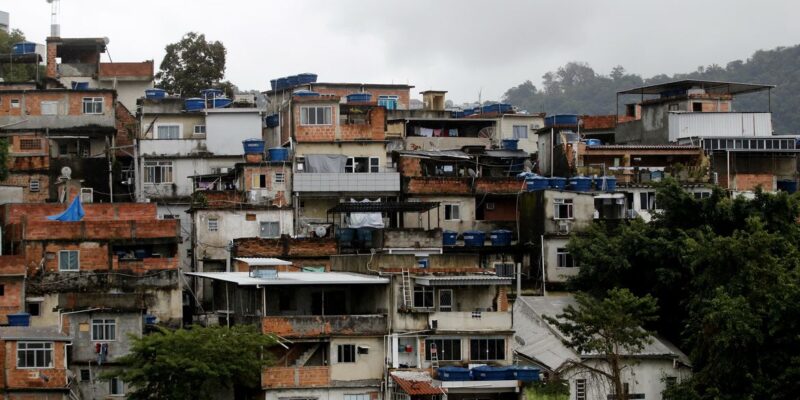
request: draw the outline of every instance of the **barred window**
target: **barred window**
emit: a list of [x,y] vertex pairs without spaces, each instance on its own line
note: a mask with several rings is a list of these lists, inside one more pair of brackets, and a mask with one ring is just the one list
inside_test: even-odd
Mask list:
[[17,342],[17,368],[53,368],[53,342]]

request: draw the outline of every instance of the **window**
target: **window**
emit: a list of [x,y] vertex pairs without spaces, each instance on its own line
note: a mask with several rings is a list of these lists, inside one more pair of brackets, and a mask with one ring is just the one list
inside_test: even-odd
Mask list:
[[280,237],[280,225],[278,221],[270,221],[266,222],[260,222],[260,238],[276,238]]
[[570,268],[575,267],[574,261],[572,255],[568,252],[566,248],[556,248],[557,262],[557,267],[562,268]]
[[196,135],[202,135],[206,134],[206,126],[204,125],[194,125],[193,132]]
[[379,161],[380,161],[378,157],[348,157],[345,168],[345,172],[350,173],[376,173],[380,171],[379,165]]
[[439,299],[438,310],[441,312],[449,312],[453,311],[453,289],[439,289]]
[[434,291],[432,287],[420,286],[415,286],[414,289],[413,308],[434,308]]
[[640,209],[645,210],[654,210],[657,208],[656,201],[656,192],[641,192],[640,195]]
[[171,161],[145,161],[145,165],[144,167],[145,171],[144,182],[151,184],[165,184],[173,182],[173,165]]
[[382,96],[378,96],[378,105],[384,107],[388,110],[393,110],[397,109],[398,96],[380,95]]
[[59,267],[59,271],[79,271],[79,250],[61,250],[58,255]]
[[42,141],[39,139],[20,139],[20,150],[40,150]]
[[4,296],[4,284],[0,284],[0,296]]
[[91,381],[91,370],[89,369],[80,369],[80,381],[84,382],[88,382]]
[[445,204],[445,220],[460,220],[460,205],[458,204]]
[[508,277],[515,277],[515,263],[511,262],[495,262],[494,264],[495,272],[497,276]]
[[41,115],[57,115],[58,111],[58,102],[56,101],[43,101],[40,103],[41,111]]
[[370,395],[368,394],[345,394],[343,400],[370,400]]
[[695,192],[693,193],[693,197],[696,199],[701,199],[708,198],[711,196],[711,192],[705,191],[701,192]]
[[528,127],[525,125],[514,125],[513,128],[513,139],[527,139],[528,137]]
[[252,188],[266,188],[266,175],[262,174],[253,174],[252,177]]
[[586,384],[586,380],[584,379],[576,379],[575,382],[575,400],[587,400]]
[[83,114],[103,114],[103,97],[88,97],[83,99]]
[[304,157],[295,157],[296,169],[298,172],[304,171],[305,161]]
[[338,345],[337,351],[338,357],[337,359],[339,363],[356,363],[356,346],[353,344],[344,344],[342,345]]
[[175,219],[178,220],[180,219],[180,215],[176,214],[164,214],[163,216],[162,214],[162,219],[167,220],[171,220]]
[[207,222],[208,231],[214,232],[218,231],[218,219],[216,218],[209,218]]
[[429,361],[431,358],[431,348],[433,344],[437,351],[437,356],[440,361],[462,361],[461,352],[461,339],[425,339],[425,359]]
[[181,126],[176,124],[169,125],[158,125],[156,128],[156,139],[179,139],[180,137]]
[[470,354],[471,360],[479,360],[483,361],[498,360],[505,360],[505,339],[470,339]]
[[119,377],[113,377],[109,382],[109,394],[113,396],[121,396],[125,394],[124,387],[124,383]]
[[674,388],[677,384],[677,377],[671,376],[667,376],[669,377],[665,377],[665,385],[667,389],[669,389]]
[[18,99],[12,99],[10,102],[11,108],[20,108],[20,100]]
[[53,342],[17,342],[17,368],[53,368]]
[[485,205],[485,210],[490,210],[488,211],[495,210],[496,206],[494,202],[487,202]]
[[679,105],[674,103],[668,105],[668,111],[678,111],[678,109]]
[[40,190],[40,181],[37,179],[31,179],[29,183],[29,191],[32,192],[39,192]]
[[116,341],[116,323],[115,319],[92,319],[92,341]]
[[273,174],[274,182],[277,184],[281,184],[285,183],[285,174],[281,172],[277,172]]
[[554,199],[554,219],[573,219],[573,199]]
[[316,107],[301,107],[301,125],[332,125],[332,110],[330,106],[318,106]]
[[38,316],[40,315],[41,307],[41,303],[37,301],[38,302],[27,302],[26,305],[26,309],[28,313],[32,316]]

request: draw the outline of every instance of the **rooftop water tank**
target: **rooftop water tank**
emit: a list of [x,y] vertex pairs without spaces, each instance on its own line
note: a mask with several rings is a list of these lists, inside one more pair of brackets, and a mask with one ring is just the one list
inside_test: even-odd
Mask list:
[[268,128],[273,128],[279,126],[279,115],[277,114],[272,114],[266,117],[265,118],[265,123]]
[[89,89],[89,82],[84,82],[74,81],[70,83],[73,90],[85,90]]
[[286,78],[287,80],[287,86],[289,87],[293,87],[299,84],[299,80],[298,76],[294,75]]
[[470,247],[483,247],[485,240],[485,233],[481,231],[466,231],[463,235],[465,246]]
[[7,316],[8,326],[15,326],[26,327],[30,325],[30,314],[25,312],[9,314]]
[[447,230],[446,229],[443,233],[443,245],[446,246],[455,246],[457,242],[458,232]]
[[260,154],[264,152],[265,146],[265,141],[261,139],[247,139],[242,142],[243,144],[245,154]]
[[503,139],[502,142],[502,148],[506,150],[517,150],[518,148],[518,139]]
[[525,382],[535,382],[540,380],[540,370],[537,368],[529,366],[517,366],[519,365],[510,367],[512,371],[513,375],[517,380]]
[[289,152],[287,148],[281,147],[277,147],[268,149],[269,159],[271,161],[288,161],[289,157]]
[[17,42],[12,47],[12,53],[17,55],[35,53],[36,51],[36,44],[32,42]]
[[312,73],[302,73],[297,75],[297,77],[299,84],[303,84],[314,83],[317,81],[317,75]]
[[358,103],[369,102],[371,99],[371,94],[369,93],[353,93],[346,96],[348,104],[349,103]]
[[478,380],[514,380],[513,370],[509,367],[501,367],[487,366],[485,365],[472,368],[472,375],[473,379]]
[[494,230],[491,232],[490,239],[493,246],[508,246],[511,244],[512,236],[512,232],[509,230],[499,229],[501,230]]
[[273,91],[277,89],[277,79],[271,79],[270,82],[271,90],[273,90]]
[[166,90],[157,88],[152,88],[154,89],[149,89],[145,90],[145,97],[149,99],[162,99],[166,97]]
[[558,115],[549,116],[545,118],[545,127],[558,126],[573,126],[578,125],[578,115],[572,114],[556,114]]
[[205,109],[205,100],[202,98],[189,98],[184,101],[184,109],[187,111],[197,111]]
[[439,380],[444,381],[467,381],[471,379],[470,369],[466,368],[451,366],[445,366],[437,368],[437,376]]
[[532,191],[543,190],[549,188],[549,181],[546,177],[537,176],[535,177],[526,179],[526,191]]
[[577,176],[570,179],[569,183],[572,190],[580,192],[586,192],[591,190],[592,186],[592,179],[588,177]]
[[598,146],[602,145],[602,141],[599,139],[587,139],[586,141],[586,145],[589,146]]
[[215,97],[211,102],[212,108],[224,108],[229,106],[232,104],[232,100],[228,98],[224,97]]
[[315,97],[321,95],[317,92],[311,91],[309,90],[302,89],[298,90],[295,90],[292,94],[293,96],[306,97]]
[[223,92],[221,89],[209,88],[208,89],[204,89],[200,91],[200,93],[202,97],[210,99],[214,97],[219,97],[223,96]]
[[616,187],[616,177],[612,176],[602,176],[594,178],[594,183],[596,190],[611,192],[615,191]]
[[564,190],[566,187],[566,178],[558,177],[549,177],[548,180],[550,188]]
[[287,88],[288,86],[288,81],[286,77],[281,77],[283,78],[278,78],[276,84],[276,89],[278,90],[282,90]]

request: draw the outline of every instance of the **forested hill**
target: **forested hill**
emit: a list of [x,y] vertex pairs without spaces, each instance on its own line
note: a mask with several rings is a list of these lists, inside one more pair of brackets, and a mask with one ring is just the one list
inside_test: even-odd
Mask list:
[[[542,76],[542,87],[536,87],[530,80],[506,91],[502,100],[530,112],[590,114],[611,114],[615,112],[616,92],[645,84],[652,84],[681,79],[700,79],[751,83],[770,84],[778,86],[772,92],[771,108],[773,113],[774,129],[776,133],[800,133],[800,78],[800,45],[791,47],[780,47],[773,50],[758,50],[747,61],[738,60],[730,62],[725,66],[713,65],[698,68],[695,72],[670,76],[663,74],[644,79],[640,75],[627,73],[622,66],[615,67],[608,76],[597,73],[587,63],[571,62],[556,70]],[[736,97],[734,108],[738,111],[767,111],[769,104],[766,92]],[[635,98],[620,98],[620,113],[624,110],[622,103],[635,101]]]

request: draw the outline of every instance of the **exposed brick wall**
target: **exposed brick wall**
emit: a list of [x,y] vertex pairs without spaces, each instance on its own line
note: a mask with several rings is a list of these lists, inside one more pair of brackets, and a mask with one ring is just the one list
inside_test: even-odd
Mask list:
[[[297,103],[293,106],[294,130],[294,136],[297,142],[333,142],[336,138],[336,129],[339,122],[339,111],[338,102],[325,102],[327,103],[309,104]],[[331,106],[331,125],[301,125],[301,107],[306,105],[327,106]]]
[[[83,243],[64,244],[49,243],[45,245],[45,253],[39,256],[45,258],[45,270],[56,274],[59,270],[59,251],[64,250],[79,250],[79,267],[80,271],[89,271],[108,270],[111,265],[109,258],[109,249],[108,244],[95,242],[81,242]],[[52,252],[55,256],[50,259],[45,255]]]
[[480,194],[487,193],[498,193],[513,194],[525,190],[525,182],[512,177],[502,178],[483,177],[475,180],[475,192]]
[[[775,178],[774,174],[767,173],[765,174],[748,174],[738,173],[732,177],[734,184],[732,187],[740,191],[745,191],[754,190],[759,186],[768,191],[775,190]],[[720,184],[724,186],[727,176],[720,179]],[[720,174],[721,177],[726,174]]]
[[[488,221],[516,221],[516,197],[511,197],[509,198],[496,198],[484,201],[480,206],[484,209],[484,216],[483,220]],[[494,203],[494,209],[490,210],[486,208],[486,203]]]
[[415,157],[403,157],[401,156],[399,161],[398,168],[398,172],[404,177],[421,177],[422,175],[421,158]]
[[[95,89],[87,91],[68,90],[65,89],[56,91],[31,91],[23,93],[9,93],[3,95],[3,101],[0,107],[0,116],[18,116],[22,115],[33,116],[41,116],[41,101],[58,101],[58,111],[59,115],[63,115],[64,111],[71,116],[79,116],[83,115],[83,97],[102,97],[104,102],[103,114],[108,115],[115,115],[114,102],[115,92],[111,90],[101,90]],[[20,99],[20,108],[11,108],[10,104],[12,99]]]
[[126,221],[88,221],[72,222],[46,221],[29,221],[18,224],[12,224],[8,226],[12,240],[50,240],[54,239],[67,240],[100,240],[104,241],[113,240],[175,238],[180,237],[179,220]]
[[19,312],[23,310],[23,301],[22,297],[24,281],[22,276],[17,277],[0,277],[0,285],[3,285],[4,295],[0,297],[0,324],[7,324],[7,315],[10,314]]
[[497,297],[496,299],[497,311],[501,312],[505,312],[509,311],[508,288],[504,286],[499,286],[498,291]]
[[[103,203],[82,204],[85,214],[83,221],[127,221],[132,220],[136,221],[157,220],[157,208],[155,203],[117,203],[113,204]],[[7,204],[2,206],[3,224],[18,223],[25,219],[29,221],[41,221],[46,220],[46,216],[62,213],[67,206],[63,204]]]
[[153,79],[154,64],[153,60],[147,60],[149,61],[137,62],[108,63],[100,62],[98,68],[98,75],[102,77],[143,77]]
[[48,42],[46,46],[46,65],[45,76],[48,78],[57,78],[57,65],[56,61],[57,55],[57,44],[55,43]]
[[[2,181],[2,184],[9,185],[19,186],[23,188],[23,201],[30,203],[45,203],[49,198],[49,194],[47,189],[49,186],[50,179],[48,175],[40,173],[10,173],[7,179]],[[40,184],[40,190],[37,192],[30,191],[30,181],[34,179],[38,179]],[[21,159],[29,158],[30,157],[25,157]]]
[[471,194],[470,182],[468,178],[450,177],[413,177],[411,178],[403,178],[406,182],[405,192],[411,194]]
[[377,101],[378,97],[383,95],[392,96],[398,96],[398,108],[403,109],[408,109],[410,100],[410,88],[380,88],[372,87],[369,85],[354,85],[350,87],[343,87],[339,86],[333,87],[327,87],[323,85],[313,85],[313,90],[321,94],[333,95],[341,97],[344,97],[350,94],[361,92],[363,87],[364,92],[370,93],[372,96],[371,101]]
[[148,258],[133,260],[126,260],[120,261],[118,256],[113,256],[112,263],[112,269],[114,270],[129,271],[135,274],[144,274],[155,271],[172,270],[178,269],[180,263],[178,258]]
[[53,368],[39,369],[17,369],[16,364],[16,359],[17,341],[1,341],[0,345],[3,349],[3,367],[5,374],[4,387],[8,389],[53,389],[66,388],[67,383],[66,378],[67,371],[64,367],[65,351],[65,347],[63,342],[55,342],[53,345]]
[[336,241],[332,238],[292,238],[288,236],[283,236],[277,239],[254,238],[244,238],[234,239],[234,253],[235,257],[273,257],[293,259],[300,258],[327,257],[337,253]]
[[[138,122],[133,115],[122,103],[118,102],[115,107],[115,121],[117,132],[115,136],[115,144],[117,147],[121,147],[133,145],[133,139],[139,130],[138,126]],[[132,158],[133,148],[127,148],[125,149],[120,149],[116,151],[116,157],[123,158]]]
[[277,388],[304,387],[322,387],[330,385],[330,374],[329,367],[325,366],[311,366],[309,367],[276,367],[266,368],[262,374],[262,388],[266,389]]
[[375,106],[377,107],[370,108],[368,112],[369,117],[369,121],[367,125],[347,124],[340,125],[341,135],[342,140],[385,140],[386,120],[386,112],[384,108]]

